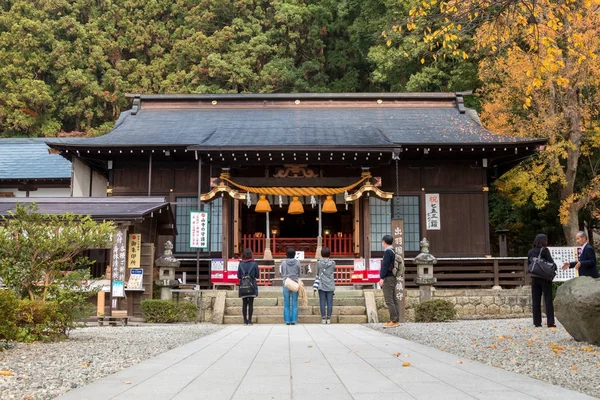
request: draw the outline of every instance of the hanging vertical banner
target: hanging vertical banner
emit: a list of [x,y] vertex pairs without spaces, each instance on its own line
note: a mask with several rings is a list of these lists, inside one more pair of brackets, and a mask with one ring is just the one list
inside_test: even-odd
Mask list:
[[440,217],[440,199],[439,194],[425,194],[426,206],[426,230],[441,230]]
[[141,234],[129,234],[129,240],[127,266],[129,268],[139,268],[141,259]]
[[112,248],[112,265],[111,278],[113,282],[113,290],[112,297],[123,297],[124,295],[122,290],[124,282],[127,258],[126,260],[126,234],[124,229],[118,229],[115,235],[115,241]]
[[208,212],[202,211],[190,211],[190,247],[193,248],[208,249],[209,218]]

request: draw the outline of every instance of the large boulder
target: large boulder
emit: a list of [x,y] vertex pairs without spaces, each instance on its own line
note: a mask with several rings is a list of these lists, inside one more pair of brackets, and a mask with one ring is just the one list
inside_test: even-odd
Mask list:
[[590,277],[584,276],[567,281],[558,288],[554,304],[556,317],[574,339],[578,341],[583,341],[600,346],[600,279],[594,279]]

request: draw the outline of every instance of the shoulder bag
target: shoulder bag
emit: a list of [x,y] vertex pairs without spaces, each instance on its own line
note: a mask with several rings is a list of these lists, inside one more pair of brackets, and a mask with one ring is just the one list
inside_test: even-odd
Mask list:
[[556,275],[556,265],[542,258],[542,252],[545,247],[542,247],[538,256],[533,258],[527,268],[527,273],[537,278],[543,279],[547,281],[552,281]]

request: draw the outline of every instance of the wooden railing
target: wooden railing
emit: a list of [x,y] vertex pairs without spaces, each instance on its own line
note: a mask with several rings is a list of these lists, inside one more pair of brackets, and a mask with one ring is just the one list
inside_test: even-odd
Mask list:
[[[306,258],[314,258],[316,254],[317,242],[317,237],[307,238],[284,238],[274,237],[269,239],[271,242],[270,248],[274,257],[285,257],[288,248],[293,248],[297,251],[304,251]],[[342,236],[334,235],[324,235],[322,246],[330,248],[331,253],[331,257],[353,256],[353,236],[350,234],[343,234]],[[242,237],[241,249],[251,248],[255,258],[259,258],[263,256],[266,242],[266,237],[256,237],[252,234],[244,234]]]
[[[495,286],[506,288],[523,286],[530,284],[530,277],[526,274],[527,258],[501,258],[441,259],[433,266],[434,276],[438,280],[434,287],[441,288],[491,288]],[[353,265],[336,265],[335,274],[335,284],[341,286],[352,286],[351,278],[353,270]],[[274,266],[260,266],[258,284],[264,286],[273,286]],[[413,264],[412,259],[407,259],[405,279],[407,287],[413,288],[418,286],[413,282],[417,275],[417,266]]]

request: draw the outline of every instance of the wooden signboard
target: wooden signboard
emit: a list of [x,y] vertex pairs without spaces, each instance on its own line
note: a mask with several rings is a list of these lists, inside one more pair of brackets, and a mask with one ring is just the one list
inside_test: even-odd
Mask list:
[[[392,231],[393,243],[394,251],[399,254],[404,258],[404,250],[405,246],[404,235],[404,223],[403,219],[392,219]],[[406,300],[405,302],[406,293],[405,282],[404,277],[398,279],[397,290],[396,297],[399,304],[400,318],[400,322],[406,322]]]

